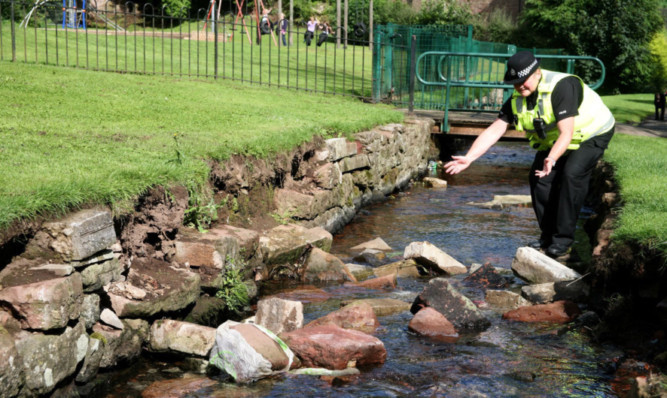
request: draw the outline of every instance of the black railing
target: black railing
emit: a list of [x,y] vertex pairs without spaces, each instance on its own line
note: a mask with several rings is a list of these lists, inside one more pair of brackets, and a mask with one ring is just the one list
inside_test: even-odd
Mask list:
[[198,78],[229,79],[288,88],[371,99],[373,83],[372,51],[365,36],[357,36],[353,32],[337,46],[338,35],[343,33],[343,28],[337,28],[320,44],[320,30],[316,31],[309,46],[305,41],[306,26],[288,23],[284,45],[281,31],[272,26],[270,31],[260,32],[256,14],[245,10],[243,18],[238,17],[238,9],[213,19],[215,13],[201,9],[189,16],[185,9],[175,13],[184,17],[170,16],[164,8],[158,9],[149,4],[139,7],[131,2],[116,4],[110,3],[103,9],[64,7],[58,2],[24,2],[9,0],[0,0],[0,60],[126,73],[171,75]]

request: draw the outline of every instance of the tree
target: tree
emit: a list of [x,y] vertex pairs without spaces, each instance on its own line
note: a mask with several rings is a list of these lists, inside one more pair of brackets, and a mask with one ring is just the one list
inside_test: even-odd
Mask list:
[[655,57],[651,55],[649,44],[663,24],[659,8],[659,0],[526,0],[525,10],[520,19],[519,30],[520,46],[529,47],[547,47],[564,48],[566,53],[577,55],[589,55],[598,57],[604,62],[607,72],[604,87],[606,92],[635,91],[645,91],[651,86],[650,80],[653,73]]

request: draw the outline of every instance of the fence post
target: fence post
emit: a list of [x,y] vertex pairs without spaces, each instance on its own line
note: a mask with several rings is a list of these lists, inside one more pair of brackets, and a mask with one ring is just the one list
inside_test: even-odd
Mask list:
[[415,87],[416,65],[416,35],[411,35],[410,58],[410,63],[409,98],[409,112],[412,113],[414,112],[414,93]]
[[215,6],[215,0],[211,0],[211,5],[212,9],[211,16],[212,16],[214,41],[214,79],[218,79],[218,53],[219,49],[218,40],[218,20],[216,19]]
[[12,0],[10,4],[10,15],[11,23],[10,21],[11,31],[11,38],[12,58],[12,62],[16,62],[16,40],[15,23],[14,18],[15,20],[14,5],[14,0]]

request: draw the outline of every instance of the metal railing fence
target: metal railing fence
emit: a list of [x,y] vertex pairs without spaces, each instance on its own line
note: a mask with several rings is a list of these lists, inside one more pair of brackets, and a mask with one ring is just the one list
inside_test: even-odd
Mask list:
[[[173,17],[147,3],[141,7],[131,2],[100,9],[86,9],[86,27],[63,23],[66,12],[82,12],[65,8],[56,1],[39,1],[32,3],[14,0],[0,0],[0,61],[9,61],[79,68],[111,72],[166,75],[200,78],[227,79],[332,94],[371,98],[372,84],[372,55],[368,44],[353,34],[348,35],[347,45],[336,45],[336,35],[342,31],[337,29],[320,43],[320,31],[316,31],[309,46],[305,41],[306,28],[288,29],[284,38],[280,31],[272,28],[270,33],[261,34],[253,14],[239,18],[233,13],[228,13],[213,22],[205,9],[199,9],[194,16]],[[30,20],[24,19],[30,13]]]
[[[415,79],[424,86],[440,88],[444,94],[444,102],[441,107],[444,111],[444,118],[443,125],[446,132],[448,128],[448,112],[456,111],[497,112],[506,99],[510,97],[513,91],[513,86],[503,83],[507,60],[516,52],[497,53],[429,51],[422,54],[417,58],[415,69]],[[582,75],[579,71],[595,69],[597,73],[597,80],[586,83],[594,90],[600,87],[604,81],[606,74],[604,64],[598,58],[590,56],[539,54],[534,54],[540,61],[540,66],[546,69],[568,73]]]

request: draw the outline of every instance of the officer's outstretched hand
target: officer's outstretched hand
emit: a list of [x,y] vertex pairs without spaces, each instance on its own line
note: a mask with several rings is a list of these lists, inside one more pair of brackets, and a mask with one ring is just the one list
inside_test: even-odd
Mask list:
[[554,163],[550,158],[545,158],[544,163],[543,169],[541,170],[537,170],[535,171],[535,175],[540,178],[547,176],[551,173]]
[[457,174],[466,169],[472,163],[470,159],[465,156],[452,156],[453,160],[449,162],[447,162],[444,166],[446,173],[451,174]]

